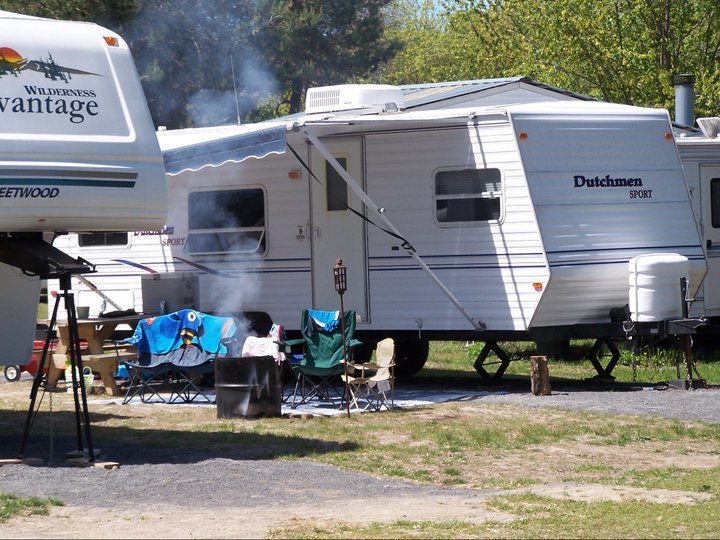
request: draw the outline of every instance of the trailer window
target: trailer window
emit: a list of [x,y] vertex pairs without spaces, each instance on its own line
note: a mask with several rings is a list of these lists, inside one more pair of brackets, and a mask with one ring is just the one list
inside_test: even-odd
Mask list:
[[[348,188],[346,183],[340,175],[332,166],[330,163],[326,162],[326,175],[327,187],[326,191],[327,203],[327,211],[346,211],[348,207]],[[347,158],[341,157],[336,157],[336,161],[347,171]]]
[[78,235],[78,243],[80,247],[122,246],[128,246],[128,232],[94,232],[92,233],[82,233]]
[[447,170],[437,172],[435,178],[435,200],[437,221],[441,223],[457,223],[482,222],[501,219],[501,174],[499,169],[464,169],[462,170]]
[[710,192],[711,214],[712,228],[720,228],[720,178],[713,178],[710,182]]
[[187,242],[188,249],[191,254],[239,253],[248,254],[264,254],[266,250],[266,219],[264,190],[258,188],[248,189],[212,191],[203,191],[190,193],[188,201],[188,218],[189,228]]

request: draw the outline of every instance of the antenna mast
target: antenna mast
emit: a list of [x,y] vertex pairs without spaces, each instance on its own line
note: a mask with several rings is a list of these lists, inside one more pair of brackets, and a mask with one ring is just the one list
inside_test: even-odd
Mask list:
[[234,92],[235,102],[236,106],[237,124],[241,124],[238,96],[237,93],[237,89],[234,66],[233,56],[231,52],[230,57],[231,70]]

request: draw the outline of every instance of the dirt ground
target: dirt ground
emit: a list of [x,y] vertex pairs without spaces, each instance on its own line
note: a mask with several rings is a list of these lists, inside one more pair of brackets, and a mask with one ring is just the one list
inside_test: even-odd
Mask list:
[[[338,506],[297,504],[263,510],[226,506],[198,511],[182,506],[159,505],[139,514],[136,510],[123,510],[66,506],[53,509],[50,516],[16,518],[0,526],[0,538],[117,538],[121,537],[164,538],[262,538],[275,526],[297,519],[317,522],[330,521],[365,522],[368,517],[367,512],[341,511],[339,516]],[[469,500],[465,497],[419,497],[398,499],[389,498],[368,500],[355,497],[352,504],[354,508],[372,509],[372,521],[389,522],[399,520],[426,521],[445,521],[460,520],[478,523],[488,520],[499,522],[511,520],[514,516],[484,508],[482,499]],[[103,520],[96,519],[100,514]]]
[[[9,465],[0,467],[0,491],[26,496],[55,497],[65,501],[65,506],[51,507],[49,516],[16,517],[0,524],[0,538],[260,538],[268,535],[274,528],[304,519],[316,523],[346,521],[428,521],[507,522],[517,517],[494,509],[487,502],[493,496],[525,492],[556,498],[583,501],[640,501],[692,505],[712,497],[709,493],[612,485],[607,477],[650,468],[673,467],[683,471],[720,467],[720,456],[715,443],[685,440],[678,444],[644,440],[614,446],[599,445],[590,437],[516,450],[484,451],[481,457],[473,455],[468,485],[510,485],[517,480],[517,487],[486,489],[418,484],[397,479],[347,471],[302,459],[257,459],[249,447],[197,455],[163,455],[141,441],[124,447],[127,457],[118,469]],[[145,421],[153,415],[145,409],[100,405],[92,408],[106,426],[115,427]],[[424,408],[418,416],[439,422],[448,415],[478,417],[476,404]],[[423,440],[410,441],[389,430],[378,439],[379,445],[423,445]],[[204,412],[189,407],[174,418],[180,434],[183,426]],[[486,408],[483,415],[507,415],[510,409],[524,415],[522,408],[505,405]],[[16,420],[24,414],[22,410],[10,411],[0,406],[0,425],[10,415]],[[547,421],[562,421],[563,411],[547,411]],[[0,440],[0,448],[7,456],[15,446]],[[0,400],[7,400],[7,387],[0,389]],[[21,395],[22,388],[11,393]]]
[[351,506],[324,503],[306,504],[284,504],[280,507],[260,509],[229,505],[198,509],[190,508],[186,505],[157,504],[143,509],[132,509],[102,506],[70,505],[52,508],[49,516],[16,517],[0,525],[0,537],[7,538],[263,538],[274,528],[298,520],[309,520],[320,526],[324,522],[390,522],[401,520],[414,521],[464,521],[478,524],[488,521],[503,523],[516,518],[512,515],[486,507],[487,498],[494,495],[527,492],[544,496],[588,502],[638,500],[652,503],[693,504],[710,499],[712,494],[676,490],[635,488],[597,484],[557,482],[510,490],[500,490],[473,496],[462,495],[390,497],[367,499],[348,493],[352,500]]

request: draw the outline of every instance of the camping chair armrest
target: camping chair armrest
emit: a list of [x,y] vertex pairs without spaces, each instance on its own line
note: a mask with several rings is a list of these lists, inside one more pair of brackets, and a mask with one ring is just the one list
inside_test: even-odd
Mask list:
[[275,341],[280,349],[286,353],[290,353],[293,347],[297,347],[305,344],[305,339],[294,339],[292,340],[283,340]]
[[348,374],[352,374],[356,372],[361,370],[361,366],[358,364],[356,364],[351,361],[341,360],[340,363],[342,365],[346,365]]
[[357,363],[341,361],[341,364],[347,364],[348,368],[353,371],[351,373],[360,371],[360,378],[366,377],[366,371],[377,371],[380,367],[376,364],[370,362],[362,363]]
[[374,363],[370,362],[365,362],[360,365],[361,371],[361,375],[362,377],[366,377],[366,371],[377,372],[380,368],[380,366]]

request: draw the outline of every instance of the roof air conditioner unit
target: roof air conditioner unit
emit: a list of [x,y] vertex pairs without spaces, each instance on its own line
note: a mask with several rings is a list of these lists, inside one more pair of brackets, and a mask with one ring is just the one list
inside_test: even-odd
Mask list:
[[312,88],[307,91],[306,104],[306,113],[309,114],[358,109],[379,108],[384,111],[393,110],[401,110],[405,108],[404,97],[401,89],[391,85],[371,85],[350,84],[333,86]]

